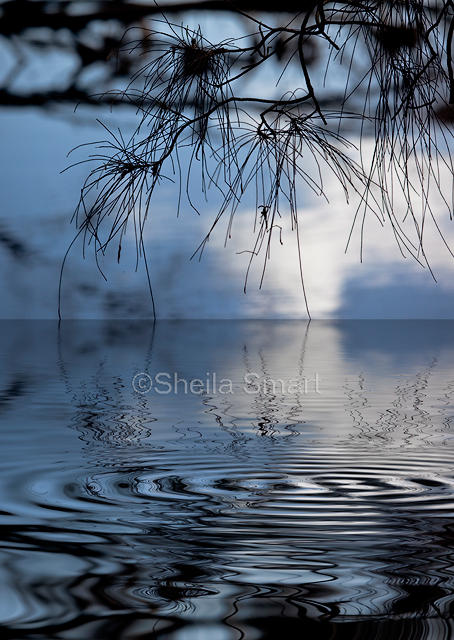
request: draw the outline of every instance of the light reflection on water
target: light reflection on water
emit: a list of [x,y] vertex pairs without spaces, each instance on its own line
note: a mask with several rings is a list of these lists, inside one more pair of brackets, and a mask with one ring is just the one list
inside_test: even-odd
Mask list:
[[[275,638],[279,632],[287,637],[356,638],[450,638],[454,588],[452,548],[454,537],[454,458],[452,447],[454,412],[454,322],[325,322],[269,321],[144,323],[65,322],[59,332],[54,322],[1,322],[0,422],[1,426],[0,512],[1,536],[0,621],[12,638]],[[233,381],[233,395],[137,394],[130,385],[135,373],[177,372],[180,377],[205,379],[208,371]],[[246,393],[242,384],[247,371],[271,379],[320,378],[320,393]]]

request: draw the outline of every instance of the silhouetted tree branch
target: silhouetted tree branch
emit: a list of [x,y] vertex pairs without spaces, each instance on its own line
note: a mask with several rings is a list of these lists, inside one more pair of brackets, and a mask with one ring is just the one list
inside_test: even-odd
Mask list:
[[[425,253],[424,234],[429,222],[434,225],[447,247],[433,207],[432,192],[437,191],[450,216],[453,202],[442,187],[441,167],[453,174],[450,150],[451,131],[442,118],[449,114],[454,93],[452,42],[454,30],[454,3],[450,0],[428,4],[419,0],[405,0],[336,2],[312,0],[296,6],[288,3],[279,7],[247,5],[220,2],[147,6],[124,3],[101,4],[90,16],[94,21],[99,14],[113,18],[123,27],[141,23],[125,37],[102,36],[96,49],[77,38],[73,43],[84,68],[117,44],[122,76],[129,75],[127,85],[104,92],[101,101],[134,105],[139,119],[132,137],[105,128],[106,137],[88,161],[96,164],[84,184],[75,217],[79,236],[93,245],[97,261],[114,241],[120,258],[122,243],[128,227],[133,227],[137,243],[137,259],[146,257],[142,232],[151,211],[152,196],[162,181],[173,180],[180,184],[177,209],[184,198],[197,211],[191,187],[196,169],[201,193],[206,196],[210,187],[220,198],[219,212],[196,254],[200,255],[220,219],[227,218],[227,240],[239,205],[251,191],[255,200],[254,238],[249,267],[257,255],[264,254],[261,284],[275,235],[281,243],[285,217],[301,243],[301,220],[297,198],[302,183],[319,195],[325,195],[325,174],[332,173],[347,195],[356,192],[359,202],[353,226],[359,225],[362,246],[366,215],[371,212],[381,224],[390,223],[400,251],[431,269]],[[244,37],[234,36],[212,43],[201,29],[184,26],[171,16],[200,8],[234,12],[243,26]],[[340,134],[344,121],[357,120],[361,148],[356,158],[351,154],[352,143]],[[10,35],[19,29],[16,10],[8,2],[4,16]],[[267,80],[262,92],[251,94],[249,78],[267,71]],[[73,33],[78,34],[92,23],[83,11],[74,17]],[[376,141],[371,153],[364,154],[362,144],[366,133]],[[62,24],[68,23],[68,2],[57,11]],[[76,76],[68,90],[74,96],[80,95]],[[139,22],[155,12],[151,25]],[[300,252],[300,272],[304,291],[303,262]],[[272,88],[286,83],[280,95]],[[405,204],[396,209],[397,195]]]
[[[91,82],[88,87],[80,82],[84,71],[100,64],[104,66],[104,82],[106,86],[120,77],[128,76],[134,67],[138,52],[127,57],[117,55],[121,47],[126,29],[140,27],[146,30],[151,20],[164,14],[178,17],[188,14],[203,14],[207,12],[219,12],[237,15],[243,11],[259,11],[263,13],[278,14],[298,11],[312,3],[304,0],[300,3],[288,2],[284,5],[254,2],[238,3],[221,0],[202,0],[198,2],[168,2],[159,5],[152,1],[143,4],[125,0],[112,0],[108,2],[97,2],[90,0],[82,4],[77,0],[60,1],[55,3],[44,0],[8,0],[0,4],[0,33],[3,37],[3,43],[15,61],[10,71],[0,76],[0,105],[37,106],[73,101],[75,96],[80,103],[94,104],[93,94],[99,91]],[[49,50],[71,55],[74,61],[74,73],[61,82],[65,85],[57,90],[52,86],[36,91],[31,87],[17,91],[16,83],[30,56],[36,57]]]

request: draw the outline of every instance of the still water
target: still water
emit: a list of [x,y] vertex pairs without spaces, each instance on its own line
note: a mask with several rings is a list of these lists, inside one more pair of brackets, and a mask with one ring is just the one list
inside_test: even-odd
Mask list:
[[[454,597],[454,322],[306,322],[290,321],[174,322],[64,322],[59,331],[55,322],[0,322],[0,559],[0,625],[9,638],[224,640],[266,638],[451,638]],[[140,373],[155,386],[134,390],[133,379]],[[158,373],[171,382],[167,386],[155,384]],[[192,394],[183,384],[198,379]]]

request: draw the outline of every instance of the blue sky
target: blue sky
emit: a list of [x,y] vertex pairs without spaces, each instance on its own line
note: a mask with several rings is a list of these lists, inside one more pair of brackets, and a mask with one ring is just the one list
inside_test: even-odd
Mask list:
[[[97,114],[89,110],[74,114],[70,109],[46,113],[33,109],[2,111],[0,128],[3,144],[3,166],[0,179],[3,202],[0,225],[5,232],[22,240],[29,253],[26,259],[16,260],[4,246],[0,249],[0,264],[3,275],[1,317],[56,317],[59,268],[65,251],[75,232],[70,220],[86,170],[84,165],[61,175],[60,170],[69,164],[66,155],[70,148],[85,141],[99,138],[99,128],[91,123]],[[247,295],[242,294],[248,255],[237,253],[251,247],[253,210],[247,206],[239,213],[230,242],[224,247],[224,226],[215,234],[201,262],[188,260],[216,214],[215,202],[205,202],[199,217],[187,207],[176,218],[175,187],[170,184],[158,193],[146,233],[146,239],[160,317],[197,318],[305,317],[294,237],[289,231],[284,234],[284,246],[274,246],[262,290],[257,289],[262,263],[258,262],[249,282]],[[438,283],[434,282],[429,272],[410,258],[402,258],[388,227],[381,228],[372,217],[367,223],[364,262],[360,264],[358,237],[345,255],[344,249],[354,212],[333,183],[329,189],[332,197],[329,203],[301,191],[303,261],[311,311],[314,318],[454,318],[454,261],[435,233],[427,233],[427,249]],[[143,266],[136,274],[132,239],[129,252],[125,249],[120,266],[112,259],[105,261],[107,284],[101,277],[90,254],[83,261],[81,246],[75,246],[68,262],[64,282],[64,313],[69,317],[147,317],[151,313]],[[128,126],[134,117],[123,113],[111,122]],[[445,232],[453,238],[452,226],[445,215]]]

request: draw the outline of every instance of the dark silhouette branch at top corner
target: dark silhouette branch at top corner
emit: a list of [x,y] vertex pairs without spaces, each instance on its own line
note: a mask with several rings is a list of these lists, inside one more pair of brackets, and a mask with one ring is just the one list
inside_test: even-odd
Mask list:
[[[135,28],[146,30],[152,20],[166,15],[179,21],[186,14],[202,15],[208,12],[220,12],[241,15],[248,11],[279,15],[297,11],[304,11],[313,2],[261,3],[254,0],[244,3],[222,0],[203,0],[192,2],[137,3],[124,0],[113,0],[105,2],[71,0],[55,3],[44,0],[8,0],[0,4],[0,33],[3,45],[13,59],[13,65],[0,75],[0,106],[38,106],[42,107],[74,101],[89,105],[101,102],[112,103],[99,96],[95,97],[97,86],[80,82],[84,71],[100,64],[104,65],[104,86],[120,77],[128,77],[137,61],[138,50],[127,57],[118,55],[124,40],[125,31]],[[52,84],[51,74],[43,72],[41,87],[38,91],[31,86],[18,90],[15,85],[30,61],[49,49],[74,57],[74,72],[60,81],[61,85],[57,90]]]

